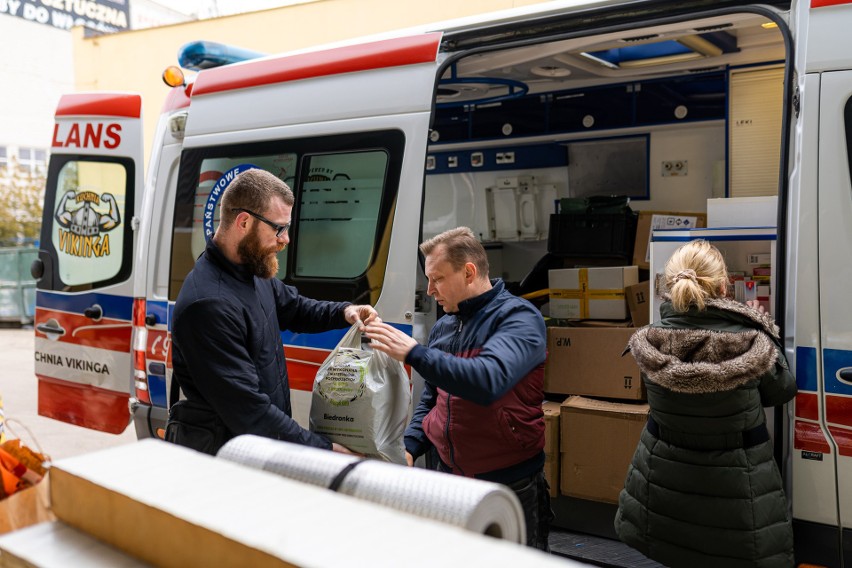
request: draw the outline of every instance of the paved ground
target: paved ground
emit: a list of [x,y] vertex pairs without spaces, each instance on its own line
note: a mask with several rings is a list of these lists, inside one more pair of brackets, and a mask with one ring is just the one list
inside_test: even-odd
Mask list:
[[122,435],[107,434],[70,425],[37,415],[37,384],[34,372],[34,337],[32,329],[16,329],[0,328],[0,395],[3,399],[6,417],[14,420],[9,426],[29,445],[30,436],[19,423],[25,425],[46,454],[54,460],[95,451],[112,446],[134,442],[136,438],[134,428],[127,428]]

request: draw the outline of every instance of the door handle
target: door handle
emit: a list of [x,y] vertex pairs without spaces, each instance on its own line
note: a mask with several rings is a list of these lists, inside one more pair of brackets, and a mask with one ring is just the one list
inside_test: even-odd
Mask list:
[[846,367],[838,370],[836,374],[837,379],[842,382],[847,384],[852,385],[852,367]]
[[54,326],[49,324],[40,324],[35,328],[40,332],[45,334],[49,334],[64,335],[65,331],[63,328]]
[[97,304],[89,307],[84,310],[84,316],[96,321],[101,319],[103,315],[103,311],[101,307]]

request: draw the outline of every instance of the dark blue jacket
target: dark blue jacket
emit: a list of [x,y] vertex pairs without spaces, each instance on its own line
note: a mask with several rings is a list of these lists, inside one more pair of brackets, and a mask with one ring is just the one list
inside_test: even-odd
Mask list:
[[174,375],[187,398],[186,404],[194,411],[213,413],[227,429],[226,439],[243,434],[253,434],[323,448],[332,447],[328,440],[303,428],[291,418],[290,392],[280,330],[290,330],[301,333],[314,333],[348,326],[343,313],[348,303],[317,301],[300,296],[295,288],[284,284],[276,278],[264,279],[253,276],[244,266],[232,264],[211,240],[183,284],[175,305],[172,334]]
[[546,354],[546,332],[542,316],[532,304],[507,292],[502,281],[497,278],[488,292],[460,303],[458,312],[443,316],[431,330],[428,347],[417,345],[405,359],[426,381],[421,400],[405,433],[405,447],[416,458],[433,444],[445,465],[457,474],[508,483],[540,471],[543,465],[544,425],[541,406],[543,398],[543,367]]

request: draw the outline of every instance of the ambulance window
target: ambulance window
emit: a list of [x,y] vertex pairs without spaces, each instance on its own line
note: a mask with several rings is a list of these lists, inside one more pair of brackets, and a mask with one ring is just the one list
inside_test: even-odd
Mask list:
[[[278,153],[262,155],[253,155],[242,157],[210,157],[202,160],[197,180],[193,184],[192,190],[180,195],[176,201],[172,250],[170,289],[170,298],[174,299],[195,261],[205,249],[208,238],[212,236],[219,224],[220,212],[219,204],[222,193],[232,179],[241,172],[254,167],[260,168],[273,173],[292,187],[297,160],[296,153]],[[279,263],[278,279],[286,275],[287,253],[286,249],[278,255]]]
[[56,177],[51,176],[48,186],[55,189],[52,226],[50,237],[52,246],[55,251],[57,275],[62,287],[71,291],[91,288],[97,284],[103,285],[121,279],[129,271],[132,253],[130,245],[132,237],[127,225],[126,203],[131,199],[128,193],[128,181],[131,177],[126,164],[113,162],[70,160],[61,165]]
[[218,225],[219,198],[234,177],[252,166],[272,173],[287,183],[294,192],[295,202],[292,213],[289,246],[279,254],[279,279],[311,298],[334,301],[375,302],[382,290],[394,210],[401,172],[405,137],[400,130],[384,130],[302,138],[264,141],[185,149],[182,154],[175,199],[168,298],[175,300],[187,276]]
[[388,153],[383,150],[366,151],[306,156],[305,161],[305,176],[299,192],[298,237],[295,241],[295,276],[302,277],[353,278],[362,275],[370,265],[373,256],[380,210],[388,165]]

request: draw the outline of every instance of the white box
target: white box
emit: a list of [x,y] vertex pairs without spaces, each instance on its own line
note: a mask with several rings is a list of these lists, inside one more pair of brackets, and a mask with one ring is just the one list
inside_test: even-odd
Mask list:
[[626,267],[614,267],[557,269],[549,271],[550,305],[550,316],[557,319],[599,319],[622,320],[630,317],[624,289],[628,286],[638,283],[638,266],[628,266]]
[[707,228],[762,227],[777,227],[777,196],[760,196],[758,197],[720,198],[707,200]]

